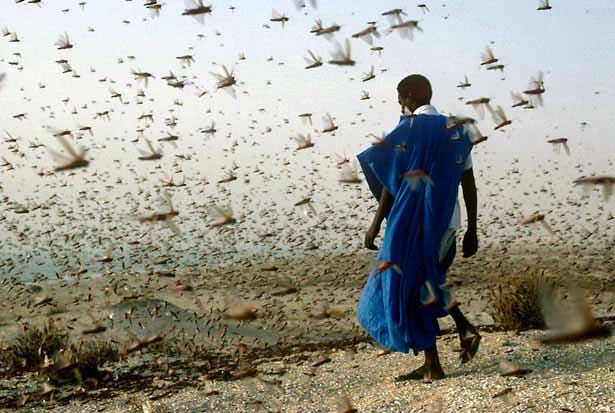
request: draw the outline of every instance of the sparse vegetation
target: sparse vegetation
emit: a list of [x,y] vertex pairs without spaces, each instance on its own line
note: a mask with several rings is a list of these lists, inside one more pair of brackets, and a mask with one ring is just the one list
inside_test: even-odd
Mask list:
[[497,324],[504,330],[524,330],[534,328],[544,328],[545,324],[541,306],[541,302],[544,294],[548,291],[553,291],[553,282],[545,278],[544,271],[533,270],[520,275],[512,277],[506,284],[500,284],[492,294],[491,299],[491,314]]
[[58,329],[53,322],[49,322],[41,328],[34,326],[28,326],[21,334],[16,337],[15,342],[6,349],[0,353],[0,361],[5,371],[11,374],[28,371],[35,371],[42,367],[45,360],[45,356],[52,357],[61,349],[67,348],[69,344],[69,340],[67,336]]
[[72,343],[67,334],[57,328],[52,321],[41,328],[30,326],[15,338],[15,342],[0,353],[0,364],[3,372],[12,375],[16,375],[32,371],[45,371],[52,380],[57,383],[92,378],[99,379],[101,375],[99,368],[108,362],[117,362],[120,357],[118,347],[104,340],[89,340],[76,345]]
[[47,313],[47,316],[51,316],[65,313],[68,311],[67,310],[66,306],[62,305],[55,305],[50,308]]

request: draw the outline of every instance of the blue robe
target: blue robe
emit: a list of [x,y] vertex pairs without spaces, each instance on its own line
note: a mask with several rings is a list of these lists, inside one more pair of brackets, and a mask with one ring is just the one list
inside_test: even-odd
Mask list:
[[[389,268],[379,274],[374,269],[367,280],[358,307],[358,320],[365,330],[382,346],[392,351],[408,353],[410,349],[417,353],[435,345],[436,336],[439,332],[437,318],[447,314],[444,304],[443,291],[438,287],[445,283],[446,268],[441,268],[438,258],[439,246],[451,220],[466,159],[472,148],[470,136],[462,126],[451,129],[447,128],[447,116],[422,114],[410,117],[402,117],[396,128],[380,143],[372,146],[357,156],[371,192],[379,201],[383,186],[395,198],[387,219],[387,226],[377,259],[394,263],[398,268]],[[432,185],[423,184],[413,188],[404,177],[404,173],[420,169],[426,171],[432,181]],[[437,299],[435,305],[423,306],[420,301],[421,289],[427,282],[431,285]]]

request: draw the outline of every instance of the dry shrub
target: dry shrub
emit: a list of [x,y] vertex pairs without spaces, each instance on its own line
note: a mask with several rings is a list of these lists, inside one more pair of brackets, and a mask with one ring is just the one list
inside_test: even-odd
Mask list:
[[505,330],[524,330],[534,328],[543,329],[545,325],[541,304],[545,293],[554,291],[554,283],[544,277],[544,271],[533,270],[518,276],[514,276],[504,285],[500,284],[491,296],[491,309],[490,314],[498,325]]
[[29,371],[39,370],[43,365],[46,356],[52,357],[60,350],[68,347],[69,343],[68,336],[59,330],[51,320],[41,328],[34,326],[30,326],[18,335],[12,345],[0,353],[0,364],[2,364],[4,370],[10,374],[16,374]]
[[93,379],[95,384],[105,376],[99,369],[108,362],[117,362],[120,358],[119,350],[117,346],[109,342],[102,340],[91,340],[81,342],[76,348],[74,344],[69,348],[56,354],[53,364],[48,367],[46,372],[48,376],[54,384],[80,383],[86,380]]
[[90,378],[98,378],[102,376],[99,370],[105,363],[118,361],[120,357],[118,347],[111,343],[103,340],[91,340],[85,341],[76,346],[71,341],[67,335],[56,327],[54,323],[50,322],[41,328],[31,326],[16,337],[13,344],[0,354],[0,365],[3,371],[11,375],[16,375],[31,371],[45,371],[52,381],[59,383]]
[[120,354],[118,346],[108,341],[100,339],[98,340],[89,340],[82,343],[77,352],[76,360],[76,364],[83,378],[98,378],[102,377],[99,369],[107,363],[113,363],[120,360]]

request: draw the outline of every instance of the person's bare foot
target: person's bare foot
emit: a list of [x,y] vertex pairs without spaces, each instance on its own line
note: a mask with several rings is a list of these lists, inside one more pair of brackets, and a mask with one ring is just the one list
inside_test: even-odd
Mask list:
[[460,332],[460,348],[461,346],[460,359],[461,363],[464,364],[472,360],[476,354],[480,345],[481,337],[477,330],[473,327],[464,332]]
[[429,367],[425,366],[424,376],[424,380],[429,381],[433,381],[442,379],[446,377],[440,365],[436,366],[433,366]]
[[432,381],[441,379],[445,378],[445,375],[441,367],[442,366],[429,367],[425,364],[407,374],[398,376],[395,381],[425,380],[428,381]]

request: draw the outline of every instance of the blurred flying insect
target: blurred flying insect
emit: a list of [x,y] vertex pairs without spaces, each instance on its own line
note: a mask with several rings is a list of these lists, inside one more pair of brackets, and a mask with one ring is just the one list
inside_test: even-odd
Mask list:
[[95,119],[105,119],[108,121],[110,121],[110,111],[108,110],[100,112],[96,112]]
[[122,102],[123,104],[122,96],[123,95],[119,93],[114,90],[115,89],[109,88],[110,95],[112,99],[114,98],[118,98],[121,104]]
[[420,301],[422,305],[426,307],[435,304],[437,301],[437,297],[436,297],[434,288],[432,284],[428,279],[423,284],[420,289]]
[[312,202],[312,201],[311,197],[307,197],[298,202],[293,205],[296,207],[301,207],[305,216],[308,216],[308,213],[311,212],[315,215],[319,215],[318,214]]
[[422,10],[424,14],[426,14],[430,11],[427,5],[423,3],[421,4],[419,4],[416,6]]
[[457,86],[459,88],[464,89],[471,86],[471,84],[468,79],[467,75],[464,76],[464,81],[459,83]]
[[602,191],[605,202],[609,200],[609,198],[613,196],[615,184],[615,176],[592,176],[590,177],[581,177],[572,182],[576,185],[581,185],[585,194],[588,195],[591,190],[594,186],[602,186]]
[[237,180],[237,176],[235,174],[232,169],[225,171],[225,176],[216,182],[219,183],[228,183]]
[[72,66],[68,63],[67,62],[63,62],[59,64],[62,69],[62,73],[64,74],[72,72],[73,70]]
[[513,108],[526,105],[530,102],[521,95],[521,94],[511,91],[511,95],[513,102],[512,108],[513,106]]
[[363,73],[364,77],[363,76],[362,82],[366,82],[375,78],[376,76],[374,72],[374,66],[372,65],[370,69],[371,70],[366,73]]
[[225,65],[221,66],[222,74],[210,72],[217,80],[217,89],[231,88],[236,85],[237,81],[235,77],[234,71],[229,71]]
[[236,220],[233,216],[233,212],[231,207],[223,208],[216,205],[211,205],[207,207],[207,213],[211,219],[209,226],[210,228],[221,227],[227,225],[232,224],[236,222]]
[[554,230],[552,228],[545,220],[545,214],[535,213],[528,217],[524,218],[519,221],[520,224],[525,226],[534,224],[539,223],[543,226],[544,229],[552,235],[554,234]]
[[304,58],[307,64],[308,65],[304,68],[306,69],[310,69],[318,67],[323,65],[322,58],[320,57],[315,56],[313,52],[310,50],[308,50],[308,54],[311,56],[308,58]]
[[543,73],[539,72],[536,78],[532,77],[530,81],[529,89],[522,92],[527,95],[535,97],[539,105],[542,106],[543,102],[542,96],[546,90],[544,86]]
[[303,113],[299,115],[297,115],[301,118],[304,123],[310,123],[308,124],[312,125],[312,113]]
[[139,80],[144,82],[145,83],[145,87],[147,88],[149,81],[150,78],[154,78],[154,75],[148,72],[144,72],[140,70],[138,70],[132,69],[131,72],[135,77],[136,80]]
[[379,56],[382,56],[382,52],[384,49],[384,47],[380,46],[375,46],[370,48],[371,51],[374,52],[378,53]]
[[70,42],[70,41],[69,37],[67,33],[62,34],[60,37],[56,42],[55,45],[56,45],[58,50],[64,50],[73,48],[73,46]]
[[360,180],[358,165],[355,159],[353,162],[344,164],[340,172],[339,182],[344,183],[351,183],[349,184],[361,183],[361,178]]
[[182,15],[187,16],[191,16],[195,18],[199,23],[204,24],[204,18],[206,14],[212,14],[212,6],[210,5],[208,6],[204,5],[203,0],[184,0],[185,5],[185,9]]
[[153,147],[152,143],[146,138],[144,138],[144,139],[149,150],[149,152],[147,152],[139,148],[137,148],[137,149],[141,155],[137,158],[140,160],[148,161],[153,160],[158,160],[162,158],[162,151],[161,149],[157,150]]
[[210,124],[206,129],[204,129],[200,132],[203,133],[211,135],[215,134],[217,131],[214,120],[213,122],[212,120]]
[[531,369],[523,368],[514,363],[507,360],[501,360],[499,364],[500,374],[503,377],[522,377],[526,375],[531,373],[532,371]]
[[282,14],[281,14],[275,10],[272,11],[272,16],[270,19],[271,22],[278,22],[282,24],[282,27],[284,27],[286,22],[290,21],[289,20],[289,19],[286,15]]
[[510,125],[512,124],[512,120],[508,119],[502,107],[498,106],[496,109],[491,112],[493,119],[496,124],[496,125],[493,130],[497,130]]
[[538,11],[542,11],[551,10],[552,8],[552,7],[549,2],[549,0],[540,0],[539,3],[539,5],[537,9]]
[[327,63],[331,64],[343,66],[354,66],[356,62],[352,60],[351,53],[351,48],[350,41],[346,38],[344,46],[336,42],[336,50],[331,53],[332,59]]
[[79,146],[76,150],[63,135],[54,135],[66,151],[70,156],[64,155],[48,147],[49,152],[58,164],[54,169],[57,172],[85,167],[89,166],[89,161],[84,158],[88,150]]
[[310,32],[318,36],[323,35],[329,39],[332,38],[333,34],[341,29],[341,26],[334,23],[328,27],[324,27],[321,20],[317,19],[315,22],[315,26],[311,28]]
[[580,288],[571,287],[569,294],[571,299],[568,306],[564,305],[558,298],[557,292],[552,288],[548,288],[543,292],[542,303],[542,309],[545,322],[550,331],[539,339],[544,344],[568,344],[581,342],[589,340],[610,337],[612,333],[610,326],[597,323],[591,308],[584,295],[584,292]]
[[446,130],[451,130],[459,127],[476,123],[476,119],[461,115],[450,115],[446,121]]
[[374,271],[376,275],[378,275],[389,269],[391,269],[395,272],[401,275],[403,275],[403,273],[400,267],[396,264],[392,262],[388,261],[377,261],[374,269],[372,270]]
[[298,134],[294,139],[297,144],[297,148],[294,150],[298,150],[297,151],[306,149],[310,148],[314,146],[314,143],[312,142],[310,134],[305,135],[301,134]]
[[[306,1],[304,0],[294,0],[295,6],[298,9],[296,10],[301,10],[301,9],[306,7]],[[313,9],[316,9],[317,7],[317,0],[310,0],[310,4]]]
[[553,145],[555,151],[558,152],[562,146],[569,157],[571,153],[568,144],[567,145],[568,139],[566,138],[555,138],[557,139],[552,139],[547,141],[547,143],[549,143]]
[[400,20],[398,23],[391,25],[388,32],[391,33],[394,31],[398,31],[398,32],[402,38],[406,38],[413,41],[414,34],[414,30],[418,30],[419,32],[423,32],[423,29],[419,26],[419,22],[415,20],[411,20],[403,21]]
[[475,146],[479,144],[488,140],[488,136],[484,136],[479,129],[475,121],[474,123],[466,124],[464,127],[465,130],[467,130],[470,136],[472,146]]
[[124,356],[140,351],[145,348],[151,345],[159,342],[164,340],[164,336],[160,335],[155,335],[153,336],[147,337],[140,339],[137,337],[133,337],[132,343],[127,346],[124,350],[122,354]]
[[485,105],[489,110],[491,112],[492,110],[490,106],[490,98],[484,97],[483,97],[471,100],[465,102],[466,105],[471,105],[476,111],[480,116],[482,118],[484,118],[484,109]]
[[154,411],[152,403],[150,400],[146,400],[142,405],[142,407],[143,413],[154,413]]
[[350,162],[350,160],[347,154],[345,153],[341,153],[343,154],[336,154],[336,165],[339,166]]
[[157,140],[160,142],[174,142],[178,140],[179,140],[179,136],[170,132],[167,132],[167,135],[162,137]]
[[109,246],[104,253],[105,254],[97,258],[97,261],[103,263],[108,263],[113,261],[113,257],[112,253],[113,249],[113,246]]
[[380,33],[379,33],[375,24],[369,24],[367,28],[356,33],[352,35],[352,38],[359,38],[363,40],[369,44],[370,46],[373,45],[373,37],[380,38]]
[[336,131],[339,127],[334,123],[332,116],[328,113],[323,117],[324,126],[325,125],[322,131],[322,133],[328,133]]
[[493,52],[489,46],[487,46],[485,51],[481,56],[481,65],[490,65],[499,61],[498,60],[494,55]]
[[359,411],[353,405],[348,395],[346,394],[345,394],[338,400],[337,405],[337,413],[356,413]]
[[407,16],[407,15],[402,9],[398,8],[394,9],[392,9],[382,13],[381,15],[383,16],[387,16],[398,17],[401,15]]
[[[238,321],[251,320],[255,319],[257,316],[257,307],[253,304],[242,302],[237,302],[235,298],[235,302],[231,302],[231,300],[224,300],[230,302],[226,305],[227,309],[224,314],[224,318]],[[247,375],[239,374],[235,377],[247,377]]]
[[50,127],[49,128],[49,129],[54,137],[60,137],[69,136],[73,138],[75,138],[74,137],[71,130],[66,129],[62,130]]
[[412,191],[417,191],[421,188],[423,184],[427,186],[432,186],[434,185],[433,181],[426,171],[422,169],[415,169],[417,170],[412,170],[405,173],[403,175],[405,179],[408,183]]
[[162,8],[164,4],[157,3],[157,0],[149,0],[149,2],[146,2],[145,7],[150,10],[151,15],[153,18],[158,17],[159,17],[160,13],[160,11]]
[[182,55],[175,58],[180,61],[183,67],[190,67],[192,63],[196,62],[195,61],[194,57],[191,55]]
[[369,92],[365,91],[364,89],[362,92],[361,99],[359,100],[369,100],[371,98]]
[[165,189],[160,195],[160,199],[163,205],[166,204],[168,211],[155,213],[149,215],[143,216],[138,218],[139,222],[153,224],[157,222],[163,222],[175,233],[179,235],[180,232],[176,225],[172,222],[173,218],[177,217],[179,215],[179,211],[174,208],[171,196]]
[[366,137],[370,137],[374,139],[371,143],[372,146],[383,144],[387,135],[386,132],[382,132],[380,136],[373,134],[375,133],[371,133]]
[[87,132],[91,135],[89,136],[94,136],[93,134],[93,130],[91,126],[78,125],[77,127],[80,132]]
[[3,85],[3,81],[4,82],[6,78],[6,74],[4,73],[0,73],[0,90],[2,90]]
[[503,72],[505,67],[506,66],[502,64],[498,64],[496,65],[492,65],[487,67],[486,70],[492,71],[494,70],[498,70],[501,72]]

